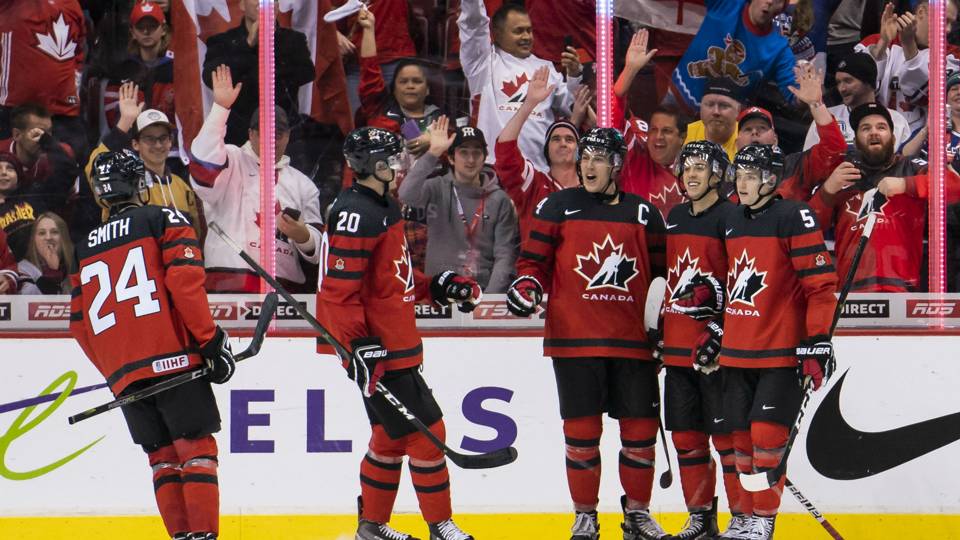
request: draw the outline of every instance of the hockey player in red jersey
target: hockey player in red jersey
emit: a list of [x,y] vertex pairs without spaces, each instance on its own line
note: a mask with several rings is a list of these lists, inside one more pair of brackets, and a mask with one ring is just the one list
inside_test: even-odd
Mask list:
[[372,436],[360,469],[360,518],[356,540],[418,540],[388,526],[400,480],[403,458],[408,455],[410,473],[424,519],[429,524],[430,540],[473,540],[453,522],[448,471],[443,453],[411,424],[374,389],[379,380],[442,441],[446,437],[442,413],[419,370],[423,358],[421,338],[416,327],[414,303],[417,298],[430,298],[440,303],[456,302],[461,311],[470,312],[481,298],[480,288],[474,280],[446,271],[426,281],[412,266],[399,204],[388,192],[402,161],[402,143],[394,133],[379,128],[365,127],[348,134],[344,146],[344,155],[357,180],[340,194],[329,209],[329,245],[326,268],[317,296],[317,318],[340,343],[348,343],[352,357],[343,359],[344,367],[362,390],[366,411],[372,426]]
[[220,430],[220,416],[210,383],[227,383],[234,371],[234,361],[225,332],[213,322],[204,288],[205,276],[200,245],[187,218],[174,209],[142,205],[142,192],[146,190],[143,161],[128,151],[99,155],[93,166],[93,187],[98,198],[110,207],[110,217],[76,246],[78,270],[72,277],[70,330],[73,336],[106,379],[113,393],[119,397],[154,384],[164,378],[205,364],[213,369],[207,380],[198,379],[121,408],[133,439],[148,455],[158,507],[168,533],[176,540],[208,540],[217,538],[219,526],[219,494],[217,478],[217,444],[212,434]]
[[551,292],[545,327],[544,354],[553,358],[566,446],[567,479],[575,511],[572,540],[596,540],[599,536],[597,514],[601,459],[599,449],[604,411],[619,421],[622,446],[619,458],[620,482],[626,494],[620,499],[624,512],[624,540],[649,540],[667,537],[649,513],[660,402],[657,371],[643,326],[643,308],[649,283],[654,276],[663,275],[664,225],[659,210],[643,198],[620,191],[617,183],[625,152],[623,137],[613,128],[595,128],[581,138],[578,164],[581,186],[552,193],[539,203],[517,264],[519,276],[507,291],[507,306],[514,315],[525,317],[535,313],[547,284]]
[[726,534],[744,529],[752,510],[750,494],[743,492],[737,477],[732,437],[724,417],[718,359],[723,332],[724,283],[727,272],[727,254],[724,246],[725,216],[737,207],[719,194],[730,168],[730,162],[725,149],[710,141],[696,141],[684,145],[679,155],[676,170],[680,190],[688,201],[674,207],[669,214],[666,225],[667,290],[664,301],[662,355],[666,370],[664,397],[666,429],[671,431],[678,457],[680,478],[685,502],[690,516],[684,528],[672,537],[681,540],[705,538],[717,534],[715,487],[716,465],[710,454],[710,439],[719,454],[729,506],[733,516]]
[[[775,194],[784,169],[784,156],[777,146],[750,144],[739,151],[735,158],[736,184],[741,208],[726,214],[724,228],[728,272],[726,276],[727,300],[724,312],[724,331],[719,361],[723,375],[724,420],[733,434],[737,471],[746,474],[772,469],[778,465],[803,396],[802,380],[809,375],[816,390],[830,374],[833,356],[829,330],[836,303],[837,276],[813,211],[804,202],[782,199]],[[725,538],[771,539],[784,483],[782,479],[776,487],[752,494],[753,516],[750,520],[750,533],[720,535]]]

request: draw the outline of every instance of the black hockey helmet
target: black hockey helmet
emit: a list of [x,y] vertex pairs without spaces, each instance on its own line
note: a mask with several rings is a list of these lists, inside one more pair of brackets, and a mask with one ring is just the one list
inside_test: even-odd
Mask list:
[[735,156],[734,165],[735,169],[759,169],[762,173],[762,182],[775,188],[782,180],[785,164],[784,154],[778,145],[750,144],[741,149]]
[[617,167],[622,165],[626,154],[626,145],[622,135],[616,128],[593,128],[581,137],[578,144],[578,165],[583,152],[588,148],[598,149],[607,152],[610,158],[612,167]]
[[709,165],[713,174],[717,176],[722,183],[727,177],[731,164],[727,152],[719,145],[711,141],[703,140],[689,142],[683,146],[677,158],[674,172],[680,184],[681,191],[683,191],[682,176],[687,159],[692,158],[698,158],[706,161]]
[[118,152],[104,152],[97,156],[92,165],[92,182],[95,195],[107,205],[117,204],[130,201],[141,191],[145,189],[145,165],[139,156],[130,150],[126,149]]
[[348,134],[343,145],[343,154],[350,168],[355,172],[357,177],[360,178],[374,175],[378,163],[385,162],[390,169],[399,170],[402,165],[400,155],[404,149],[399,137],[395,134],[382,128],[370,127],[361,127]]

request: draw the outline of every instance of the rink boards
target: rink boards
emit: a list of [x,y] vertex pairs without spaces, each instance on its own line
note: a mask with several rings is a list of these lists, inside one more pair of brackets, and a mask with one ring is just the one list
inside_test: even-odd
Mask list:
[[[829,387],[815,395],[788,470],[790,479],[847,538],[960,538],[960,444],[960,402],[954,395],[960,384],[955,337],[839,337],[836,342],[839,368]],[[230,384],[216,389],[224,427],[218,436],[224,538],[350,538],[355,521],[358,467],[370,433],[358,393],[333,357],[315,355],[312,339],[269,338],[258,357],[242,364]],[[69,427],[66,417],[111,398],[100,377],[73,342],[63,339],[23,340],[0,340],[0,507],[0,538],[94,538],[106,531],[130,538],[162,539],[144,454],[131,442],[119,410]],[[468,471],[450,467],[455,511],[479,538],[564,538],[569,526],[569,498],[564,475],[563,443],[551,362],[541,356],[540,338],[426,338],[424,375],[445,411],[449,445],[477,453],[513,444],[519,451],[518,462],[498,470]],[[603,524],[604,538],[619,537],[617,455],[619,447],[616,423],[607,421],[603,442],[602,512],[610,512]],[[827,537],[791,495],[785,494],[777,538]],[[653,508],[671,531],[683,525],[684,511],[675,454],[671,445],[675,482],[669,490],[654,489]],[[424,533],[406,470],[395,510],[397,526]],[[657,478],[667,468],[658,442]],[[46,391],[55,395],[69,388],[57,401],[40,396]],[[816,415],[816,430],[808,440],[807,428]],[[820,413],[815,414],[827,394],[831,396]],[[845,373],[838,397],[835,387]]]

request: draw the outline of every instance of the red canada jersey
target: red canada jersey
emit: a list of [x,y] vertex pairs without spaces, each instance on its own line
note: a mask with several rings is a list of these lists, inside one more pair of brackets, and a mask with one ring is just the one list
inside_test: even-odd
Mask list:
[[724,243],[726,214],[737,211],[737,205],[722,199],[700,214],[691,215],[691,203],[686,203],[673,207],[666,222],[666,243],[667,287],[665,293],[663,319],[663,361],[667,366],[692,367],[692,347],[705,328],[708,321],[699,321],[672,309],[682,288],[698,275],[715,277],[721,283],[725,283],[727,272],[727,255]]
[[837,276],[813,210],[803,202],[776,198],[764,209],[749,216],[745,207],[729,212],[725,218],[725,244],[727,255],[727,301],[724,318],[724,334],[720,360],[722,366],[749,368],[792,367],[797,365],[795,349],[804,339],[828,339],[836,302]]
[[141,206],[113,215],[105,223],[90,231],[85,240],[76,246],[78,269],[72,276],[70,332],[105,378],[114,394],[119,395],[131,382],[186,370],[203,363],[197,349],[214,338],[215,328],[204,287],[205,274],[201,249],[193,228],[188,219],[174,209],[154,206]]
[[[415,300],[424,296],[425,280],[417,280],[406,239],[400,206],[391,196],[385,197],[362,185],[355,184],[338,195],[331,208],[325,271],[317,295],[317,318],[337,341],[349,350],[351,341],[359,337],[378,336],[388,352],[385,369],[396,370],[419,365],[422,361],[422,342],[416,326]],[[327,350],[321,342],[320,352]]]
[[[927,200],[907,194],[892,196],[880,207],[873,231],[857,268],[851,290],[861,292],[905,292],[918,285],[923,253],[923,241],[926,224]],[[832,196],[821,190],[809,201],[823,227],[833,226],[839,276],[845,279],[851,266],[854,253],[868,216],[867,209],[863,208],[863,191],[854,186]],[[907,177],[909,182],[917,183],[917,178],[925,176],[926,162],[899,157],[893,166],[873,176],[876,182],[885,177]]]
[[643,319],[647,291],[652,277],[664,274],[664,222],[655,206],[635,195],[622,193],[618,205],[604,204],[582,188],[569,188],[550,195],[538,205],[531,228],[524,242],[517,265],[518,275],[533,276],[551,291],[545,326],[544,355],[554,357],[613,357],[651,360]]
[[809,201],[814,190],[825,181],[839,164],[844,161],[847,149],[845,139],[835,119],[825,126],[815,125],[820,139],[817,144],[805,151],[786,155],[783,179],[778,186],[777,193],[786,199]]
[[654,204],[660,211],[663,216],[667,216],[673,208],[686,200],[674,171],[658,163],[651,158],[647,146],[648,142],[647,135],[648,125],[640,118],[632,118],[627,124],[627,137],[629,148],[621,175],[620,186],[623,191],[639,195]]
[[79,116],[80,104],[77,85],[78,75],[83,69],[85,38],[85,21],[77,0],[17,0],[0,2],[0,106],[12,107],[28,102],[38,103],[54,115]]
[[532,163],[524,159],[521,153],[516,140],[501,142],[497,141],[495,151],[497,158],[494,167],[498,179],[502,188],[508,195],[515,205],[519,219],[521,238],[525,238],[532,225],[534,212],[538,203],[551,194],[563,189],[561,185],[549,175],[537,170]]

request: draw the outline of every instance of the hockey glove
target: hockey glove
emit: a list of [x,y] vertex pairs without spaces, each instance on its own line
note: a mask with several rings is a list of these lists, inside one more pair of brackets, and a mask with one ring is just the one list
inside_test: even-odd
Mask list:
[[692,355],[694,369],[706,375],[709,375],[720,368],[718,359],[721,348],[723,333],[723,329],[718,321],[712,320],[708,324],[697,340],[694,347]]
[[521,276],[512,282],[507,291],[506,299],[507,307],[512,314],[519,317],[528,317],[536,312],[536,307],[541,303],[543,295],[543,289],[539,282],[532,276]]
[[230,344],[228,340],[229,337],[226,331],[217,325],[215,332],[214,337],[206,344],[201,347],[200,352],[205,360],[206,366],[211,370],[205,377],[211,382],[217,384],[223,384],[229,381],[235,370],[235,361]]
[[351,341],[352,354],[347,367],[348,376],[355,381],[365,397],[370,397],[376,392],[376,386],[384,371],[385,366],[379,362],[386,359],[388,352],[383,346],[379,337],[372,336],[355,339]]
[[829,379],[835,368],[835,360],[832,343],[825,339],[807,339],[795,350],[799,361],[799,381],[802,388],[807,377],[811,378],[813,390],[818,390],[825,380]]
[[673,306],[675,310],[697,320],[703,320],[716,318],[722,315],[725,303],[725,290],[722,284],[714,277],[697,274],[681,289],[678,295],[680,299],[675,302]]
[[467,313],[473,311],[482,298],[482,292],[478,283],[473,279],[459,275],[450,269],[434,276],[431,281],[430,290],[434,302],[443,305],[455,302],[460,312]]

